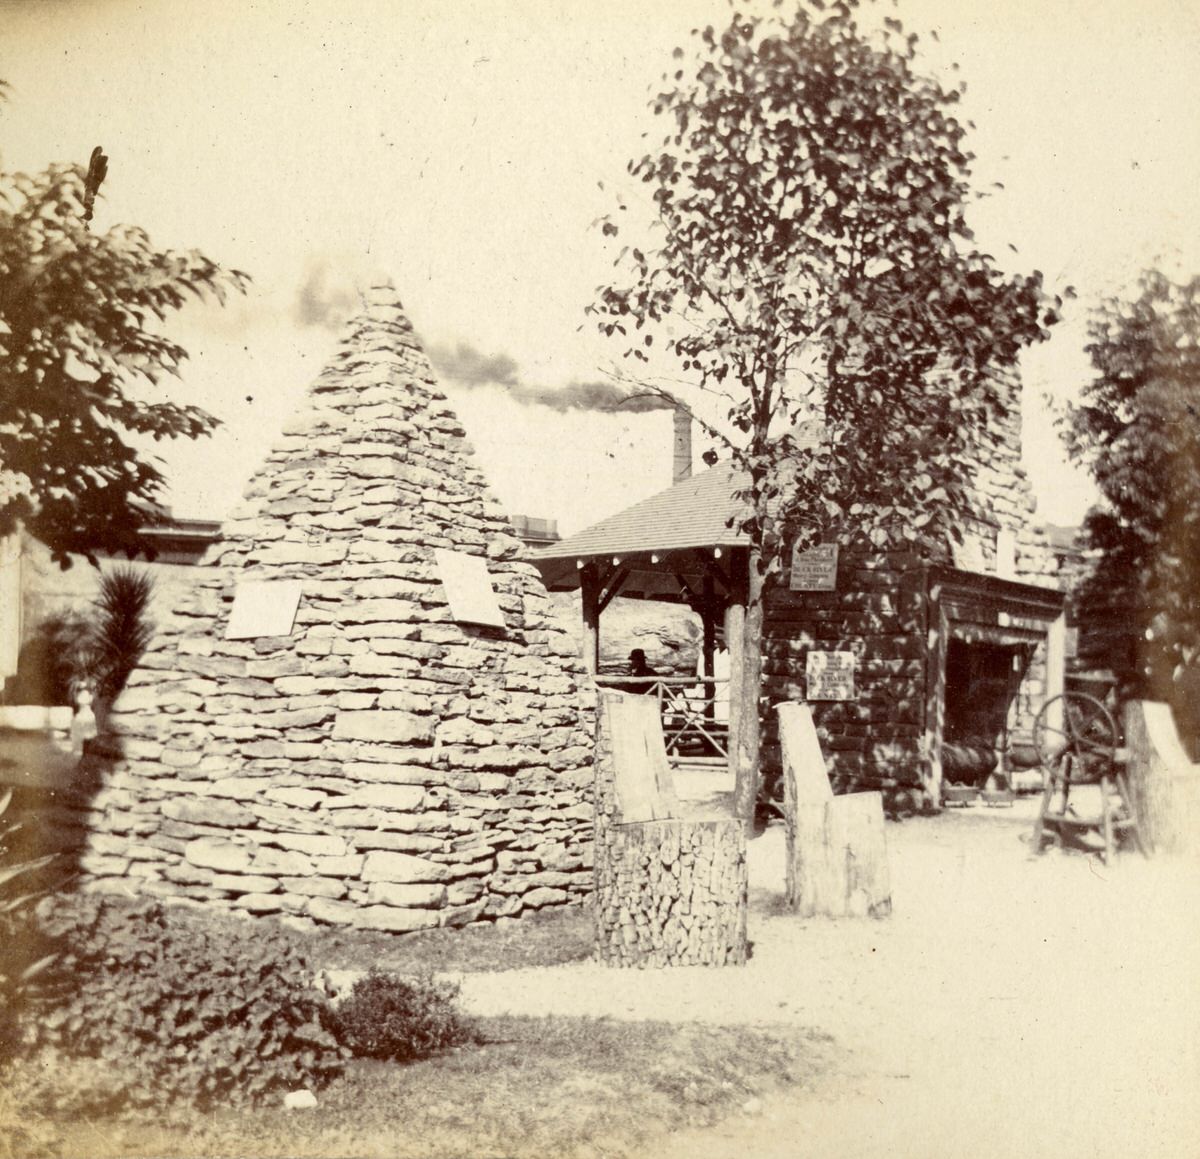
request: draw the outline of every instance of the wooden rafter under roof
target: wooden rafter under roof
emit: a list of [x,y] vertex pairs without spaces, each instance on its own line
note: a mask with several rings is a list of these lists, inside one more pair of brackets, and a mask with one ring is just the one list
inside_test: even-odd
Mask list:
[[530,560],[538,567],[549,590],[573,590],[581,586],[581,571],[588,565],[599,569],[601,576],[625,572],[620,588],[621,596],[690,602],[685,587],[698,592],[705,578],[714,579],[728,591],[731,580],[729,562],[748,546],[748,537],[736,527],[746,514],[745,504],[733,498],[733,492],[743,485],[741,476],[731,464],[724,463],[684,480],[574,535],[530,554]]

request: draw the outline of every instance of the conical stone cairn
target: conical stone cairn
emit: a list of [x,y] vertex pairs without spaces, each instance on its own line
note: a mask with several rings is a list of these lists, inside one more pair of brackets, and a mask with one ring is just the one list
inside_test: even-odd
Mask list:
[[[95,889],[114,887],[304,921],[401,931],[499,918],[576,900],[591,889],[590,708],[576,648],[484,479],[393,289],[372,288],[330,362],[246,491],[246,502],[210,553],[208,575],[177,605],[109,716],[108,752],[94,789],[65,803],[86,833],[80,863]],[[490,621],[467,604],[493,601]],[[453,584],[467,586],[451,603]]]

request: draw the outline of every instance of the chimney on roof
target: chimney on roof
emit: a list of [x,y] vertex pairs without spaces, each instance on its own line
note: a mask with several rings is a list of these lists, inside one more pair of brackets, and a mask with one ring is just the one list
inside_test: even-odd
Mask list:
[[678,403],[673,410],[673,483],[678,483],[692,475],[692,417],[690,409]]

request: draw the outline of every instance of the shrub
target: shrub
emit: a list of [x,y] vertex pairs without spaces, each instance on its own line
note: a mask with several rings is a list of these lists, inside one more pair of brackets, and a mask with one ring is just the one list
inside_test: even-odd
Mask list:
[[49,616],[40,622],[20,650],[17,673],[6,683],[5,700],[12,704],[63,705],[73,704],[77,693],[88,680],[92,665],[92,646],[93,630],[89,621],[75,611]]
[[104,1060],[123,1076],[121,1094],[132,1103],[156,1102],[164,1096],[187,1099],[204,1109],[214,1104],[257,1101],[277,1090],[320,1086],[343,1069],[345,1054],[324,1025],[329,1003],[313,985],[311,970],[294,944],[265,924],[234,932],[225,924],[209,930],[203,921],[153,902],[122,905],[105,899],[82,897],[58,900],[43,916],[43,930],[62,950],[43,994],[36,1030],[37,1044],[67,1055]]
[[52,615],[41,622],[21,651],[17,673],[9,682],[5,695],[8,702],[50,705],[74,704],[83,688],[92,690],[100,702],[108,704],[120,693],[153,637],[153,624],[148,616],[155,586],[150,573],[121,565],[101,574],[98,593],[86,615],[76,611]]
[[[53,854],[30,858],[16,856],[14,839],[21,827],[19,823],[0,823],[0,1063],[16,1052],[20,1031],[21,1009],[31,987],[51,963],[51,956],[39,956],[30,940],[23,936],[23,915],[37,895],[36,884],[31,888],[31,879],[54,860]],[[5,814],[12,800],[12,789],[0,793],[0,818]]]
[[357,1056],[399,1061],[408,1061],[424,1057],[440,1050],[479,1040],[474,1029],[463,1018],[454,1004],[459,992],[458,984],[436,981],[428,974],[410,980],[373,970],[355,982],[349,995],[333,1009],[331,1026],[339,1042]]

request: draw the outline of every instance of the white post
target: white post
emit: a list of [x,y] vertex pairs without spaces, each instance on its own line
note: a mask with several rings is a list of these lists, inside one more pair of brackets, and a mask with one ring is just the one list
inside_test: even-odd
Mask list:
[[[1061,696],[1065,688],[1066,638],[1065,612],[1049,626],[1046,641],[1045,670],[1045,697],[1047,702]],[[1064,725],[1062,706],[1062,701],[1058,700],[1048,709],[1046,722],[1049,729],[1061,732]]]

